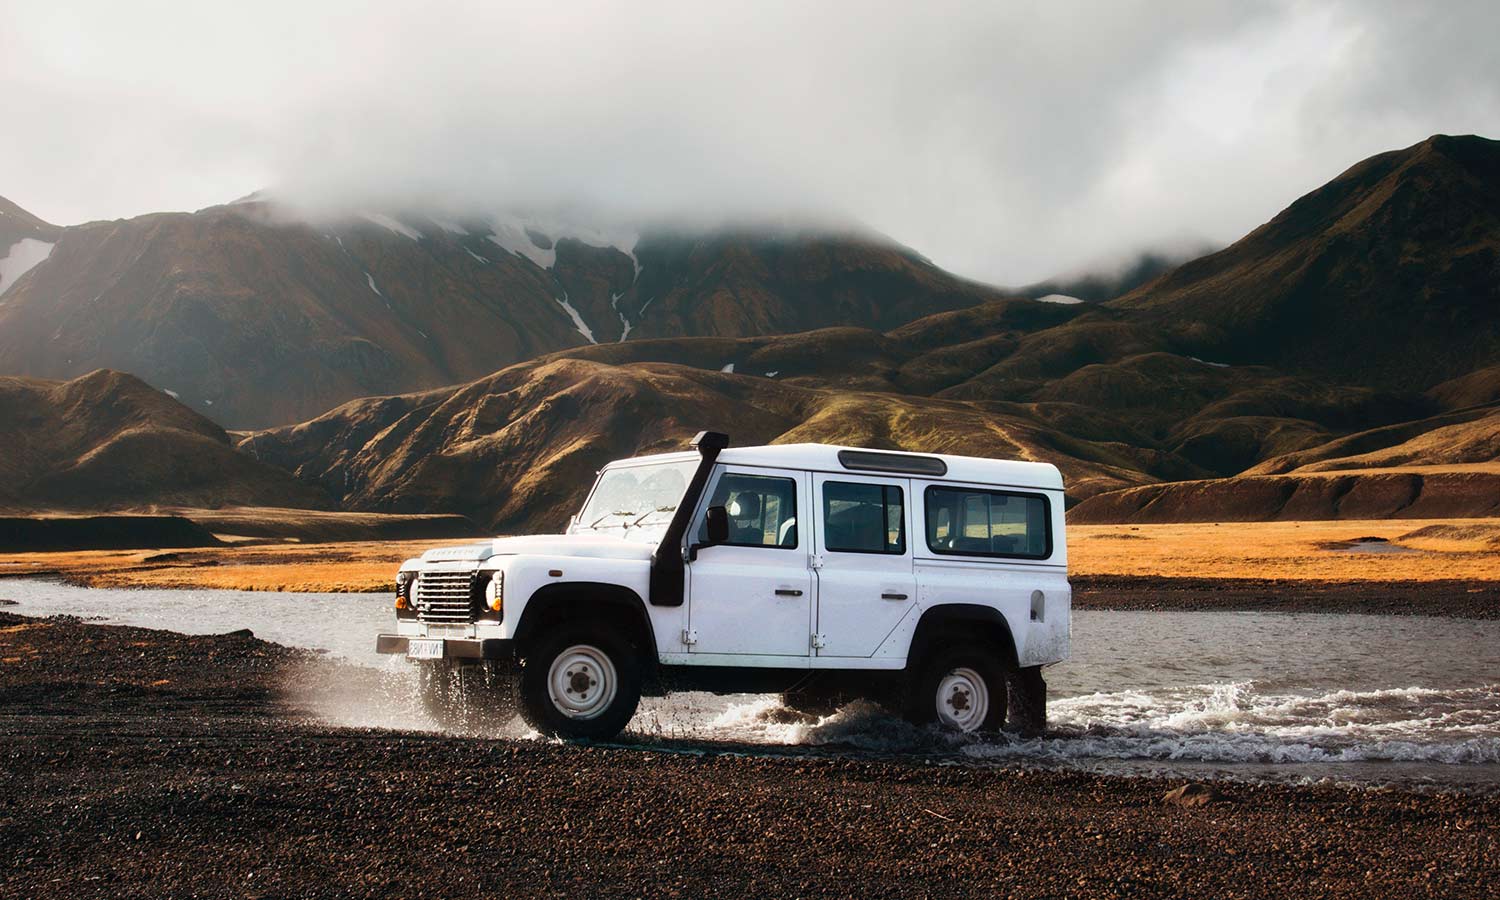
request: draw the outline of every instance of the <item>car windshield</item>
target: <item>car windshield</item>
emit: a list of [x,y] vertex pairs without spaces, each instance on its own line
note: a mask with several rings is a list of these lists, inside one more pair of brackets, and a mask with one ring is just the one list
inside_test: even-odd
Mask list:
[[572,529],[573,533],[606,533],[621,536],[631,540],[657,541],[672,518],[698,465],[697,459],[642,465],[628,465],[604,470]]

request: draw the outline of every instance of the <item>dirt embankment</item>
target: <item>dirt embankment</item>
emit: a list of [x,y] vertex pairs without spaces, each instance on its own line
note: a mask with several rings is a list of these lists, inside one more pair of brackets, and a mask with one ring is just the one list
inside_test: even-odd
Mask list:
[[1361,472],[1335,472],[1246,477],[1154,484],[1094,495],[1069,511],[1069,521],[1079,524],[1128,523],[1246,522],[1279,520],[1480,518],[1500,515],[1500,467],[1484,466]]
[[109,549],[213,547],[221,543],[208,530],[184,517],[143,515],[100,515],[69,517],[0,517],[0,552],[28,552]]
[[1492,896],[1500,871],[1494,844],[1500,800],[1317,788],[1223,785],[1202,795],[1210,804],[1189,809],[1163,801],[1181,783],[844,759],[698,754],[667,744],[620,748],[334,729],[306,722],[280,691],[290,672],[337,679],[342,668],[243,635],[196,637],[59,620],[28,620],[0,612],[0,841],[6,848],[0,895],[21,897],[628,896],[790,896],[1247,897]]
[[1335,581],[1303,579],[1211,578],[1165,578],[1149,576],[1098,575],[1071,577],[1074,609],[1177,611],[1237,611],[1360,614],[1500,619],[1500,582],[1474,582],[1466,580],[1400,581]]

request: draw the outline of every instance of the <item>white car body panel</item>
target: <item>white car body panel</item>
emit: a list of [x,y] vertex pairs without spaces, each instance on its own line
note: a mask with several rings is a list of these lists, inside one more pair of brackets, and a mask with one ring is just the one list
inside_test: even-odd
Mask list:
[[[684,602],[677,606],[651,604],[652,530],[619,525],[617,534],[592,530],[587,523],[575,522],[566,534],[513,537],[429,551],[401,566],[404,572],[490,571],[504,576],[502,621],[441,625],[398,619],[397,635],[512,639],[534,595],[556,585],[599,584],[625,588],[643,601],[662,665],[805,669],[902,669],[923,613],[952,604],[988,607],[1002,615],[1014,638],[1017,662],[1022,667],[1048,665],[1067,658],[1070,650],[1071,592],[1068,582],[1063,486],[1058,469],[1048,464],[928,454],[891,454],[923,460],[942,460],[948,471],[940,476],[850,470],[840,460],[840,446],[800,445],[724,449],[696,506],[683,548],[663,547],[661,553],[681,553],[696,537],[716,482],[726,471],[783,477],[796,481],[798,546],[718,546],[703,547],[684,567]],[[957,550],[937,551],[928,544],[924,492],[935,485],[1044,495],[1048,501],[1052,543],[1045,559],[967,555]],[[901,488],[905,545],[900,554],[830,550],[825,543],[823,486],[830,482],[889,485]],[[609,464],[605,470],[696,460],[697,452],[641,457]]]

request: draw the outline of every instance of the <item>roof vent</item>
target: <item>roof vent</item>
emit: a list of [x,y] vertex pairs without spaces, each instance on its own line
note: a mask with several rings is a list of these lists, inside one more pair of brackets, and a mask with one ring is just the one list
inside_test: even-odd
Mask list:
[[840,450],[837,455],[841,465],[849,470],[941,476],[947,474],[947,465],[942,459],[934,457],[858,450]]

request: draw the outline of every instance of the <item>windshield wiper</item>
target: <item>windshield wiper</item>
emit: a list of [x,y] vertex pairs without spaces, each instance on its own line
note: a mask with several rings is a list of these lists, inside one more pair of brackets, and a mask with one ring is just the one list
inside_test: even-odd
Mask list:
[[627,528],[640,526],[647,518],[657,513],[670,512],[677,510],[677,505],[663,506],[648,510],[626,526]]
[[612,516],[625,517],[634,515],[634,511],[628,510],[624,511],[617,511],[606,513],[595,520],[587,526],[591,530],[595,528],[599,523]]

